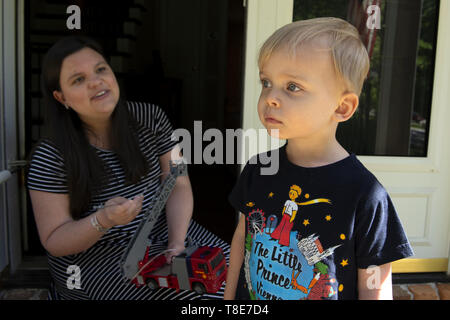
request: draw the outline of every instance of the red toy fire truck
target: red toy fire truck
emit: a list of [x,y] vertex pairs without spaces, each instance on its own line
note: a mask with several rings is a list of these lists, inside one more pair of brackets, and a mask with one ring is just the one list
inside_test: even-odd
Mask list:
[[139,262],[139,273],[133,280],[134,284],[139,287],[145,284],[154,289],[161,287],[167,287],[179,290],[195,290],[198,294],[209,293],[216,293],[220,288],[225,280],[227,268],[226,261],[221,248],[205,246],[190,246],[181,254],[175,257],[171,264],[167,264],[165,256],[161,255],[151,258],[148,255],[149,247],[147,247],[145,258]]
[[179,255],[174,257],[171,264],[167,264],[165,256],[161,254],[149,258],[150,246],[148,236],[162,211],[169,196],[175,185],[176,178],[187,174],[187,165],[183,162],[170,162],[170,171],[154,198],[153,203],[148,208],[144,218],[139,225],[133,237],[127,246],[121,259],[122,272],[124,276],[139,287],[146,284],[151,288],[166,287],[181,290],[193,290],[200,294],[217,292],[225,280],[227,268],[225,259],[222,249],[218,247],[198,246],[189,244],[185,250]]

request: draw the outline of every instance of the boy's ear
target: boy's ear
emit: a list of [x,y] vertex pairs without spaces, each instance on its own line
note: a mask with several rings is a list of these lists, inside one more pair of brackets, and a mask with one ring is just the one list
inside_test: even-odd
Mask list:
[[357,109],[359,103],[359,99],[357,95],[355,93],[349,92],[350,93],[346,93],[342,96],[339,104],[335,111],[335,117],[337,121],[338,122],[342,122],[346,121],[351,118]]

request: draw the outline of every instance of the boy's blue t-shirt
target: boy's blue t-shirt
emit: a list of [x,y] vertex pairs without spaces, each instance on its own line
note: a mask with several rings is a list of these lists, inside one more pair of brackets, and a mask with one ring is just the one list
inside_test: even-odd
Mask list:
[[[279,150],[279,171],[273,175],[261,175],[262,164],[258,161],[254,164],[247,163],[229,198],[232,205],[245,215],[246,225],[245,254],[236,293],[236,299],[286,299],[290,300],[313,299],[357,299],[357,269],[386,263],[410,256],[413,252],[391,200],[385,189],[353,154],[342,160],[329,165],[313,168],[305,168],[290,163],[286,156],[286,147],[282,146]],[[377,284],[376,271],[370,281],[373,285]]]

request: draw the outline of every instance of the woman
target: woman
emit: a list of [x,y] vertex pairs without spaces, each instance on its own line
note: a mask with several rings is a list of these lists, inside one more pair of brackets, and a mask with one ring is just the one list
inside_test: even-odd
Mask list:
[[[146,287],[137,288],[122,276],[119,260],[151,203],[153,196],[169,168],[172,150],[176,143],[171,140],[172,128],[164,113],[155,105],[122,101],[118,83],[98,44],[86,37],[69,37],[61,40],[52,47],[44,58],[42,76],[42,90],[47,111],[47,137],[41,140],[32,152],[27,182],[41,242],[48,254],[50,270],[53,280],[49,298],[60,299],[115,299],[196,298],[194,292],[181,292],[177,294],[172,290],[151,290]],[[188,176],[179,176],[166,205],[166,215],[162,214],[151,235],[153,253],[169,248],[173,250],[165,255],[169,264],[172,257],[184,250],[184,241],[187,235],[195,238],[199,233],[203,237],[206,231],[194,223],[190,223],[193,207],[192,192]],[[79,270],[80,286],[68,285],[72,270]],[[213,236],[208,244],[227,247],[225,243]]]

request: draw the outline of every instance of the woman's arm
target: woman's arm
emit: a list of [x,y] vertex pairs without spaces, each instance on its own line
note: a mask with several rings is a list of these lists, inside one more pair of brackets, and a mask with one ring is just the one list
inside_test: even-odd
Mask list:
[[235,297],[236,290],[239,277],[240,271],[244,258],[245,234],[245,216],[242,214],[240,214],[239,222],[234,234],[232,241],[229,262],[229,267],[227,271],[226,287],[224,294],[224,300],[233,300]]
[[[190,181],[188,176],[178,176],[176,180],[175,186],[168,199],[166,205],[166,215],[168,227],[168,249],[176,249],[166,255],[168,261],[170,264],[172,256],[175,256],[182,252],[185,248],[184,243],[193,211],[193,196]],[[169,160],[178,160],[182,158],[172,159],[172,152],[170,151],[160,157],[160,165],[163,173],[162,178],[163,180],[166,176],[169,171],[170,172]]]
[[367,269],[358,269],[358,295],[359,300],[393,300],[392,291],[392,286],[391,265],[392,264],[388,263],[383,265],[378,266],[374,266]]
[[43,246],[54,257],[76,254],[84,251],[93,246],[101,237],[103,233],[94,228],[91,222],[92,215],[97,215],[97,219],[100,225],[108,229],[116,225],[125,224],[133,220],[136,215],[141,211],[143,197],[137,197],[133,200],[128,200],[124,198],[115,198],[110,200],[105,204],[105,208],[99,210],[91,215],[81,219],[75,220],[71,217],[69,207],[69,196],[66,194],[60,194],[30,190],[30,195],[34,214],[41,242]]

